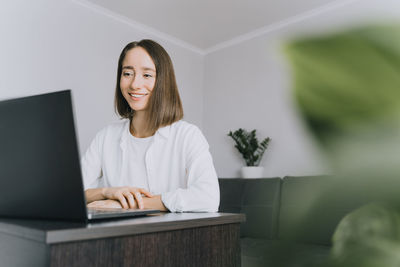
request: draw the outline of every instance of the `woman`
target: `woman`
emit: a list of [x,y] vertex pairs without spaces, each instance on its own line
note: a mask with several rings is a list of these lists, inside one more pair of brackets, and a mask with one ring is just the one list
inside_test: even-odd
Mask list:
[[219,202],[219,190],[218,181],[206,140],[197,127],[181,120],[183,116],[183,110],[176,83],[172,62],[167,52],[157,43],[151,40],[143,40],[130,43],[122,50],[118,63],[117,82],[115,94],[115,105],[117,113],[126,120],[108,126],[98,133],[82,159],[82,165],[86,199],[89,207],[152,208],[174,212],[214,212],[218,210]]

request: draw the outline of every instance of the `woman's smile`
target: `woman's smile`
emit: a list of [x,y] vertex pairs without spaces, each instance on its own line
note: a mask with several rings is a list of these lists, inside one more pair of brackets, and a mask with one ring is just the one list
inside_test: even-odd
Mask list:
[[129,96],[130,94],[132,100],[136,100],[134,101],[140,100],[144,97],[150,94],[146,93],[143,93],[145,94],[139,93],[129,93]]

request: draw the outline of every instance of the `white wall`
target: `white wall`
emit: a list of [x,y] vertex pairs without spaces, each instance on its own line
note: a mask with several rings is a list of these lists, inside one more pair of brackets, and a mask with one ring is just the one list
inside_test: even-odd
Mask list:
[[329,172],[329,167],[323,154],[303,124],[291,95],[291,79],[287,62],[283,55],[282,44],[288,39],[307,34],[324,33],[328,31],[341,29],[356,25],[393,18],[399,18],[400,12],[400,0],[363,0],[350,2],[344,5],[338,5],[334,8],[324,9],[282,22],[275,27],[267,28],[263,34],[243,42],[207,54],[205,58],[204,117],[204,128],[214,157],[214,161],[219,177],[240,177],[239,171],[244,162],[234,147],[233,140],[226,134],[231,130],[235,130],[239,128],[252,129],[257,129],[259,138],[271,137],[272,141],[261,163],[265,167],[264,176],[302,175],[317,174]]
[[56,1],[50,0],[15,0],[0,2],[0,99],[30,95],[72,88],[81,153],[85,151],[97,131],[111,122],[118,120],[113,108],[113,100],[118,56],[121,50],[128,42],[145,38],[151,38],[161,43],[170,54],[174,64],[185,111],[185,119],[202,127],[203,95],[203,56],[171,41],[148,33],[121,20],[109,13],[104,14],[101,10],[82,4],[78,1],[60,0]]

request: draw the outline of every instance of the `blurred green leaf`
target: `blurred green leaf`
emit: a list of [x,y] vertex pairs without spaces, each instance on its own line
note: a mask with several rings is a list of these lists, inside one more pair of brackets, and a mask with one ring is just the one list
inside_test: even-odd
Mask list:
[[287,45],[286,51],[292,65],[294,84],[295,97],[306,120],[316,135],[323,141],[329,136],[337,134],[348,133],[358,129],[358,127],[367,125],[371,122],[382,121],[399,118],[400,110],[400,25],[393,26],[371,26],[339,33],[293,41]]

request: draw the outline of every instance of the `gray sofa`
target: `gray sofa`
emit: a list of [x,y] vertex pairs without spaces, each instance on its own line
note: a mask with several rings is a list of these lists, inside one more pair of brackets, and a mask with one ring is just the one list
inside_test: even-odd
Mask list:
[[306,176],[302,177],[267,178],[255,179],[219,179],[221,195],[220,212],[245,213],[246,221],[241,227],[242,267],[265,266],[302,266],[306,267],[319,266],[327,266],[331,243],[332,234],[340,220],[349,212],[359,207],[367,202],[371,201],[371,195],[359,187],[357,183],[337,183],[331,176]]

